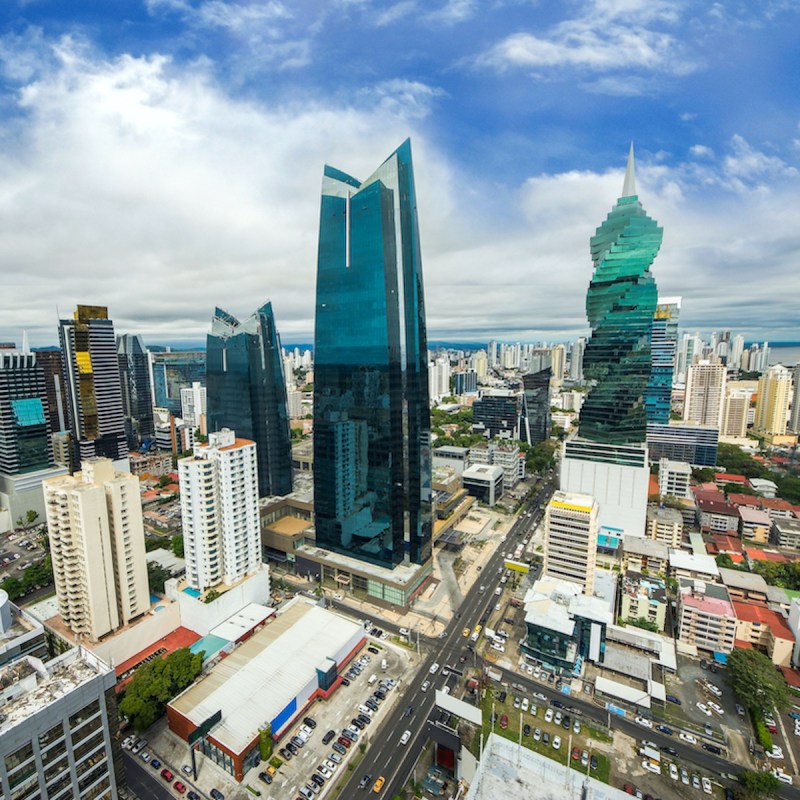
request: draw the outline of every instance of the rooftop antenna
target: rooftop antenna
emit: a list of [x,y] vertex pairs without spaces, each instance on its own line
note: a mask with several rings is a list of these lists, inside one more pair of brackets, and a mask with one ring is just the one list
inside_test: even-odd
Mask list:
[[635,173],[634,150],[633,142],[631,141],[622,193],[621,197],[628,197],[637,195],[636,188]]

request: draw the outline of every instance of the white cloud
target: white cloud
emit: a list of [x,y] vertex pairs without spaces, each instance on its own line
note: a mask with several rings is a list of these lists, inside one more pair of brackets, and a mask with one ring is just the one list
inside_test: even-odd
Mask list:
[[409,118],[423,118],[429,114],[431,106],[435,99],[444,96],[445,92],[438,88],[429,86],[420,82],[401,79],[393,79],[379,83],[372,87],[362,90],[361,94],[366,97],[377,97],[380,108],[394,115],[399,115]]
[[689,151],[692,156],[699,158],[714,158],[714,153],[713,149],[705,145],[697,144],[690,147]]
[[202,25],[224,28],[237,33],[241,33],[251,30],[253,25],[258,25],[278,19],[288,19],[292,16],[283,4],[275,1],[244,4],[225,2],[221,0],[209,0],[200,4],[195,13],[196,21]]
[[477,5],[476,0],[447,0],[447,2],[441,7],[432,11],[425,15],[426,21],[450,25],[463,22],[473,17],[477,9]]
[[417,8],[417,3],[413,0],[401,0],[401,1],[381,10],[377,15],[375,19],[375,24],[379,27],[383,27],[394,23],[414,12]]

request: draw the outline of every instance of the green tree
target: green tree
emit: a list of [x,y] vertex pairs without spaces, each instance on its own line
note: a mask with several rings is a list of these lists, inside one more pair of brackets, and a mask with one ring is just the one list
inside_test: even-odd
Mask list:
[[137,732],[146,729],[163,714],[167,703],[189,685],[201,673],[204,653],[193,654],[188,648],[180,648],[167,656],[139,667],[125,688],[123,697],[119,704],[120,713],[129,720]]
[[756,800],[760,798],[768,798],[775,797],[781,785],[780,781],[770,772],[759,772],[750,770],[746,770],[738,775],[739,781],[745,792],[745,797],[749,799]]
[[212,588],[207,593],[204,602],[207,604],[211,603],[220,597],[221,593],[216,589]]
[[156,562],[150,560],[147,564],[148,581],[150,592],[156,594],[163,594],[165,589],[165,582],[171,577],[169,572]]
[[160,476],[158,480],[158,484],[159,488],[163,488],[172,482],[172,480],[168,474]]
[[660,629],[656,623],[651,621],[644,617],[640,617],[635,619],[629,618],[626,620],[627,624],[649,631],[658,633]]
[[12,601],[17,599],[25,594],[26,590],[22,582],[18,579],[14,577],[9,577],[0,583],[0,588],[7,592],[9,597]]
[[174,555],[179,558],[184,558],[184,540],[182,535],[178,534],[178,535],[172,537],[171,544],[171,548]]
[[697,481],[701,483],[710,482],[714,481],[715,470],[709,468],[696,468],[692,470],[692,477]]
[[764,710],[775,707],[779,710],[787,709],[789,702],[789,692],[786,683],[768,656],[754,650],[735,648],[728,659],[728,674],[729,682],[742,703],[753,712],[759,713]]

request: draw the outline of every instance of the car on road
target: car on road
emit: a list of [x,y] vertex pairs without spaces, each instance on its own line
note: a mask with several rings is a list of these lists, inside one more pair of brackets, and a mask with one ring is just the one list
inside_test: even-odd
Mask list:
[[379,776],[375,782],[372,791],[376,794],[380,792],[385,782],[385,778],[383,776]]
[[533,695],[533,697],[541,701],[546,702],[547,698],[543,693],[539,692],[538,692]]
[[674,747],[668,746],[662,746],[661,751],[668,754],[673,756],[677,756],[677,752]]
[[372,781],[372,773],[365,773],[362,777],[358,784],[358,789],[365,789],[368,784]]
[[691,744],[697,744],[697,739],[693,734],[684,732],[683,731],[678,735],[681,740]]
[[470,636],[471,632],[471,628],[464,628],[462,632],[462,634],[465,638]]
[[332,596],[334,600],[338,600],[340,601],[344,599],[343,595],[339,593],[336,593],[332,595]]
[[653,728],[653,724],[650,720],[640,716],[635,717],[635,722],[639,725],[646,728],[651,729]]
[[439,669],[439,664],[435,662],[434,662],[429,669],[429,673],[432,674],[436,674]]
[[410,634],[410,630],[404,627],[399,629],[399,633],[401,636],[408,637]]
[[405,730],[400,739],[400,743],[404,745],[408,742],[411,737],[411,731],[409,730]]
[[421,686],[421,690],[422,692],[426,692],[430,686],[430,682],[429,680],[425,680]]
[[723,752],[720,747],[716,745],[709,743],[703,743],[702,746],[705,750],[714,754],[719,755]]
[[674,733],[673,729],[663,724],[656,725],[656,730],[667,735],[671,735]]

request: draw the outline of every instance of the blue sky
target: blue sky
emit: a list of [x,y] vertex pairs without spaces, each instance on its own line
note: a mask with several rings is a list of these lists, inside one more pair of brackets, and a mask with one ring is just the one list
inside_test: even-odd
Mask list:
[[566,340],[587,331],[583,299],[592,272],[587,242],[620,193],[628,144],[635,141],[640,199],[666,232],[653,270],[662,295],[682,294],[685,330],[733,329],[750,339],[799,340],[800,240],[800,108],[798,96],[800,10],[796,2],[670,2],[666,0],[597,0],[593,2],[360,0],[235,2],[224,0],[117,0],[108,3],[49,0],[6,0],[0,9],[0,340],[20,340],[23,327],[34,345],[56,342],[56,319],[81,302],[107,305],[119,332],[139,332],[148,344],[203,340],[215,304],[243,317],[271,297],[284,341],[311,341],[319,193],[324,162],[364,178],[407,136],[413,138],[429,334],[434,339]]

